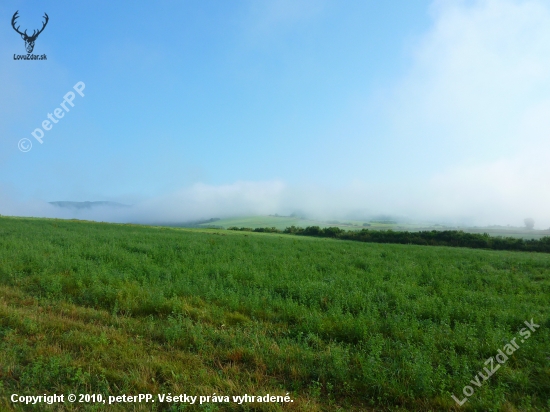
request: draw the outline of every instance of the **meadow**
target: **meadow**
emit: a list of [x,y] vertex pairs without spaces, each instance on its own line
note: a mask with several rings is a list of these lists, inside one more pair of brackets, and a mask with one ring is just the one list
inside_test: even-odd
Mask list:
[[365,229],[381,231],[385,230],[414,232],[434,230],[438,231],[459,230],[466,233],[479,234],[486,233],[493,237],[508,237],[524,239],[539,239],[550,236],[550,229],[528,229],[524,227],[502,226],[475,227],[469,226],[452,226],[429,223],[409,223],[392,221],[366,220],[324,221],[307,219],[294,216],[263,216],[249,216],[219,219],[213,222],[201,223],[195,226],[206,228],[215,227],[227,229],[231,227],[242,227],[255,229],[260,228],[273,227],[282,231],[288,227],[294,226],[300,228],[318,226],[322,228],[331,227],[337,227],[343,230],[360,230]]
[[[182,229],[74,221],[0,217],[0,410],[171,411],[190,410],[223,411],[550,411],[550,254],[513,252],[443,247],[369,243],[289,235],[206,229]],[[27,408],[9,401],[12,393],[27,395],[50,393],[126,394],[257,395],[290,395],[293,403],[209,403],[201,406],[170,403],[105,405],[91,402]],[[494,374],[480,385],[461,407],[450,397],[464,398],[463,389],[486,366],[485,361],[519,334],[531,318],[540,326]]]

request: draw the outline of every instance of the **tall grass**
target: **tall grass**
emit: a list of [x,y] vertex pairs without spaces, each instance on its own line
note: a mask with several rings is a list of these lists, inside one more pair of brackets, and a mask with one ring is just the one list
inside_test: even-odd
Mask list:
[[[542,326],[460,410],[550,410],[550,255],[538,254],[368,243],[272,234],[206,230],[188,230],[52,220],[0,218],[0,405],[10,411],[17,407],[8,402],[10,393],[30,394],[87,392],[117,395],[125,393],[250,394],[291,394],[294,403],[255,405],[252,410],[416,410],[420,411],[459,410],[451,395],[459,395],[488,358],[515,336],[525,320],[533,319]],[[235,404],[211,405],[209,410],[246,410]],[[137,410],[174,410],[165,405],[136,405]],[[68,410],[104,410],[95,405],[64,406]],[[128,410],[122,405],[108,410]]]

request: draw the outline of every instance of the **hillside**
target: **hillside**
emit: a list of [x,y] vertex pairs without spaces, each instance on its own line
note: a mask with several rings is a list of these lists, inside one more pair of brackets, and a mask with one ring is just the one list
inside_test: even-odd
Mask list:
[[[185,405],[158,402],[158,394],[184,394],[196,396],[288,395],[294,402],[242,404],[231,402],[205,403],[200,410],[309,411],[548,410],[550,403],[550,322],[548,301],[550,294],[550,255],[542,254],[367,243],[327,239],[207,229],[179,229],[73,221],[0,217],[0,410],[26,410],[9,401],[11,394],[94,393],[104,397],[143,393],[155,395],[156,404],[131,404],[135,410],[181,411]],[[485,361],[515,337],[520,347],[493,376],[474,387],[475,391],[459,409],[451,394],[464,399],[463,389],[486,365]],[[90,402],[73,405],[66,403],[53,410],[103,410],[101,406]],[[532,318],[540,327],[520,343],[519,332]],[[129,404],[115,403],[105,410],[129,411]]]
[[408,223],[397,221],[382,221],[377,219],[353,220],[333,220],[327,221],[306,219],[298,217],[268,215],[270,216],[250,216],[234,218],[217,219],[214,223],[206,222],[199,225],[205,227],[214,226],[222,228],[237,227],[257,228],[272,227],[282,230],[290,226],[303,227],[313,226],[326,227],[337,227],[347,230],[359,230],[365,228],[376,230],[410,231],[410,232],[430,230],[461,230],[468,233],[486,233],[492,236],[513,237],[527,239],[539,239],[546,236],[550,236],[550,230],[532,230],[520,227],[502,226],[475,227],[461,226],[448,226],[439,224],[419,223]]

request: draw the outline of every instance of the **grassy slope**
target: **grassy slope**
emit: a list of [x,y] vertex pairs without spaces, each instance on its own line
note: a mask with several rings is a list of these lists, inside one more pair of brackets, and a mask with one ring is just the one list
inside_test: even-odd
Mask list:
[[[210,225],[226,228],[234,226],[253,228],[275,227],[280,230],[293,225],[299,227],[315,226],[324,227],[336,226],[342,229],[349,230],[359,230],[364,228],[362,223],[369,223],[368,221],[358,221],[350,220],[336,224],[329,224],[328,222],[288,217],[260,216],[246,216],[248,217],[230,218],[222,219],[211,223],[207,223],[200,225],[206,227]],[[550,230],[528,230],[524,228],[512,227],[451,227],[439,225],[431,226],[423,224],[409,223],[388,224],[370,223],[370,226],[365,228],[372,230],[401,230],[413,232],[427,230],[462,230],[469,233],[487,233],[492,236],[498,236],[531,239],[539,239],[545,236],[550,236]]]
[[[333,226],[319,221],[302,219],[295,217],[285,217],[263,216],[250,216],[246,217],[228,218],[216,221],[211,224],[227,228],[232,226],[256,228],[261,227],[275,227],[279,229],[283,229],[293,225],[301,227],[312,226],[316,225],[323,226]],[[204,224],[201,226],[206,226],[209,224]]]
[[[357,221],[353,221],[349,220],[338,224],[334,223],[332,224],[322,221],[303,219],[296,217],[290,217],[286,216],[282,217],[268,216],[247,216],[245,217],[227,218],[218,220],[211,223],[205,223],[199,226],[207,227],[211,225],[227,228],[232,226],[254,228],[275,227],[281,230],[293,225],[299,227],[315,226],[326,227],[336,226],[345,229],[356,229],[358,230],[363,228],[362,224],[369,222]],[[370,228],[380,230],[396,228],[396,225],[380,224],[372,224]]]
[[[256,405],[254,410],[330,411],[335,410],[454,410],[450,393],[459,394],[489,357],[517,334],[524,321],[532,318],[542,326],[459,410],[550,410],[550,255],[414,246],[368,244],[335,240],[211,230],[186,230],[51,220],[0,218],[0,410],[11,410],[10,393],[26,394],[86,392],[107,395],[172,392],[199,395],[283,394],[290,390],[295,403]],[[246,410],[229,404],[208,410]],[[137,405],[136,410],[150,410],[151,405]],[[155,409],[169,410],[167,404],[156,404]],[[125,404],[108,410],[129,410]]]

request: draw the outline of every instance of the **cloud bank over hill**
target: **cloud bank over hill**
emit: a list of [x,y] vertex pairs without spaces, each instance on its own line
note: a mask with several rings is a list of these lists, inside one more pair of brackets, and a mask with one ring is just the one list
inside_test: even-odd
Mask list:
[[[467,196],[468,191],[478,189],[466,187],[453,194],[451,188],[466,184],[463,171],[459,171],[454,185],[449,185],[450,174],[434,180],[424,190],[411,187],[395,187],[389,192],[387,187],[367,186],[359,183],[345,188],[335,189],[304,187],[289,187],[280,181],[262,182],[242,182],[221,186],[198,184],[171,194],[136,202],[129,207],[114,206],[109,204],[83,208],[61,207],[45,202],[34,200],[16,202],[1,200],[0,209],[4,215],[11,215],[90,220],[125,223],[166,224],[180,223],[217,217],[221,218],[239,216],[298,213],[312,219],[366,219],[379,214],[406,217],[413,220],[452,224],[484,225],[491,224],[510,224],[522,227],[524,217],[534,216],[537,229],[546,229],[550,223],[545,219],[544,205],[522,209],[521,198],[516,198],[517,190],[525,190],[517,180],[510,179],[511,188],[498,187],[492,192],[469,202],[460,196]],[[503,168],[513,175],[513,165],[501,164],[490,170],[482,170],[490,179],[496,174],[500,176]],[[487,205],[492,205],[499,201],[508,207],[488,211]],[[477,177],[477,171],[470,176],[473,182]]]
[[435,1],[431,10],[435,20],[433,29],[422,38],[413,53],[414,63],[412,69],[396,89],[394,122],[405,147],[438,148],[429,155],[449,159],[449,164],[423,182],[424,195],[411,205],[413,210],[441,216],[469,217],[478,222],[512,223],[522,216],[533,216],[541,225],[550,226],[550,166],[546,154],[550,152],[550,4],[542,1],[485,0],[473,2]]

